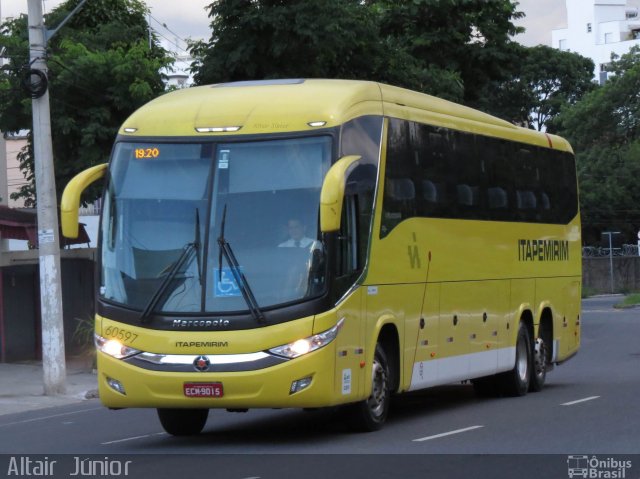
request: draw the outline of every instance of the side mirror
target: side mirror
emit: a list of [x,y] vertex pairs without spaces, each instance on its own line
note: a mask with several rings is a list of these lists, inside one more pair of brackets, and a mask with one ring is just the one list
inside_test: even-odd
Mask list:
[[80,197],[83,191],[92,183],[105,176],[108,164],[104,163],[87,169],[74,177],[66,186],[61,199],[61,216],[60,218],[63,236],[69,238],[77,238],[79,233],[79,215]]
[[323,233],[337,231],[340,229],[341,215],[345,189],[346,184],[346,180],[352,170],[360,164],[361,156],[355,155],[350,155],[339,159],[329,170],[324,180],[320,197],[320,228]]

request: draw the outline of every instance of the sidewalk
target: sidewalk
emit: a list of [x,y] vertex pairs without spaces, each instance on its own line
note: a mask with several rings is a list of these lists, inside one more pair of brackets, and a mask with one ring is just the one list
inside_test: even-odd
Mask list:
[[32,361],[16,363],[0,363],[0,415],[9,414],[76,403],[97,397],[97,377],[86,361],[78,358],[69,358],[67,362],[66,394],[59,396],[45,396],[43,392],[43,373],[41,361]]

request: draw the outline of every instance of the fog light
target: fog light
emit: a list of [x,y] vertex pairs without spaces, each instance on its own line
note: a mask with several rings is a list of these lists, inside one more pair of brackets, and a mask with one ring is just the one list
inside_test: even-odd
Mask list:
[[293,394],[305,389],[310,385],[312,381],[312,377],[308,377],[300,379],[299,379],[292,382],[290,390],[290,394]]
[[126,392],[124,387],[121,382],[115,379],[108,377],[106,377],[107,384],[114,390],[119,393],[125,395],[126,395]]

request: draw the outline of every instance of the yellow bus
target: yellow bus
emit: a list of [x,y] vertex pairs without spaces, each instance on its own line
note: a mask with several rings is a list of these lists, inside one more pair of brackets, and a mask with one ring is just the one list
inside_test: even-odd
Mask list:
[[108,408],[156,408],[164,430],[174,435],[197,434],[204,428],[210,409],[346,407],[348,419],[360,430],[378,430],[387,418],[391,395],[470,379],[479,394],[521,395],[542,389],[548,370],[576,354],[580,343],[581,237],[574,158],[569,143],[558,137],[521,128],[483,113],[430,96],[374,82],[296,79],[228,83],[180,90],[155,99],[132,114],[120,128],[109,164],[91,167],[71,180],[62,197],[61,214],[64,236],[77,235],[80,192],[102,177],[105,185],[99,239],[95,331],[100,399]]

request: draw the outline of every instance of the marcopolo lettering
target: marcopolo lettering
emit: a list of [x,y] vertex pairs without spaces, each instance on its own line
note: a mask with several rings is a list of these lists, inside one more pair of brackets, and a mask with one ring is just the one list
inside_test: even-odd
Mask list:
[[230,325],[230,321],[226,319],[204,320],[174,319],[172,323],[172,328],[177,329],[207,328],[211,329],[228,327]]
[[536,261],[540,262],[549,261],[569,261],[569,242],[565,240],[540,240],[518,239],[518,261]]

